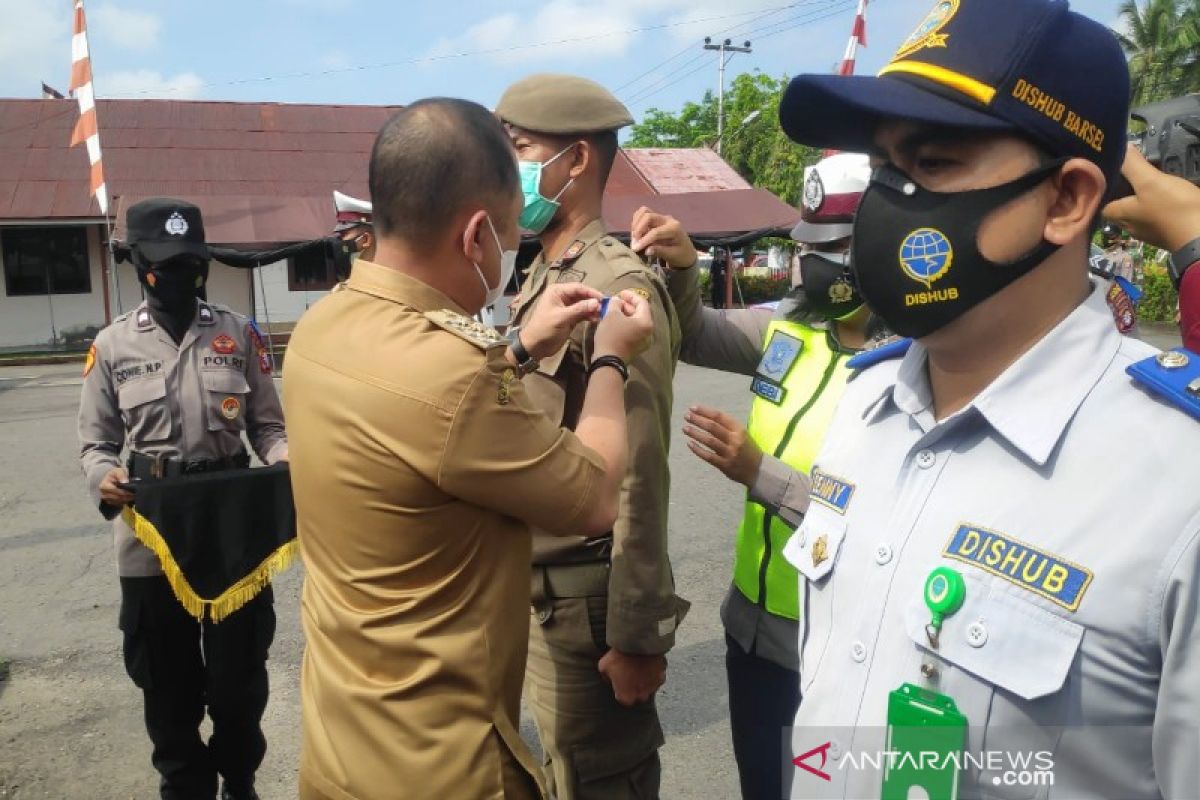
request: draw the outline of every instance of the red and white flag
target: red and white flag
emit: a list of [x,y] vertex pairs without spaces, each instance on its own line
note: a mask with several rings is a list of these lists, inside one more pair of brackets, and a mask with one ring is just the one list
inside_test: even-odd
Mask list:
[[847,45],[843,61],[837,74],[845,76],[854,74],[857,49],[861,44],[862,48],[867,46],[866,33],[866,10],[869,0],[859,0],[858,7],[851,35]]
[[71,147],[85,142],[90,162],[90,192],[96,199],[102,214],[107,215],[108,198],[102,165],[100,144],[84,11],[83,0],[74,0],[74,22],[72,42],[72,67],[69,90],[78,100],[80,116],[74,128],[70,142]]

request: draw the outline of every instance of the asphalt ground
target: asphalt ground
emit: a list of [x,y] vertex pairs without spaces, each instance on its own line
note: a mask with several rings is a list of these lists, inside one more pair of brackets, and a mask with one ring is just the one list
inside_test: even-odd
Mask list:
[[[156,795],[157,778],[149,763],[150,746],[141,721],[141,696],[124,673],[117,620],[119,598],[110,529],[90,504],[78,466],[75,420],[81,383],[78,365],[0,367],[0,798],[71,800],[146,798]],[[708,800],[737,797],[737,781],[729,735],[719,603],[729,581],[733,539],[744,493],[686,450],[680,428],[687,405],[702,401],[744,419],[750,405],[749,379],[681,365],[677,374],[671,465],[670,548],[679,592],[694,604],[669,658],[669,677],[658,699],[666,735],[662,797],[672,800]],[[277,634],[270,661],[272,693],[264,725],[270,747],[257,784],[264,800],[294,798],[299,748],[299,668],[303,642],[297,610],[303,571],[298,565],[276,581]],[[1178,346],[1178,337],[1168,328],[1146,329],[1142,335],[1160,347]],[[526,722],[522,731],[532,739],[532,727]]]

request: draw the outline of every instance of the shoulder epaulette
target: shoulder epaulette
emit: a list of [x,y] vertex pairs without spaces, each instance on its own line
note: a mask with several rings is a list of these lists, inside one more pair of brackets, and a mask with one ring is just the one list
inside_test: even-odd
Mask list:
[[1133,364],[1126,368],[1127,374],[1154,394],[1200,421],[1200,355],[1181,348],[1161,353]]
[[486,326],[474,319],[446,309],[425,312],[424,316],[438,326],[460,337],[485,350],[507,344],[507,340],[492,328]]
[[861,352],[847,361],[847,367],[853,370],[862,370],[888,360],[903,357],[910,348],[913,342],[912,338],[904,338]]

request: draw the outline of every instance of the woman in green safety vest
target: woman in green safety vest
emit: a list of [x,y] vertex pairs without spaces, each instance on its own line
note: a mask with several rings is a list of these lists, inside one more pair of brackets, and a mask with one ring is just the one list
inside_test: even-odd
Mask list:
[[783,546],[800,521],[809,503],[809,470],[849,374],[847,359],[887,334],[862,303],[851,279],[849,245],[852,217],[871,174],[867,156],[836,153],[806,170],[801,221],[791,234],[800,244],[801,283],[774,311],[760,308],[719,311],[701,305],[696,249],[678,221],[645,208],[634,214],[632,248],[663,260],[670,268],[667,281],[683,334],[681,357],[687,363],[752,376],[753,406],[746,426],[716,409],[693,405],[686,416],[690,450],[749,490],[737,537],[733,582],[720,610],[727,641],[726,663],[733,742],[744,800],[775,800],[788,794],[784,729],[791,726],[799,703],[798,622],[801,607],[798,572],[780,555]]

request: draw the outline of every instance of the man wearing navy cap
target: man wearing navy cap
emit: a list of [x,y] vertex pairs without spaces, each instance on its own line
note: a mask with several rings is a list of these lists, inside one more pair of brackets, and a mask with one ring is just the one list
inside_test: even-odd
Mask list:
[[[1088,275],[1088,241],[1124,160],[1129,77],[1113,33],[1057,0],[941,0],[876,78],[799,75],[784,94],[779,117],[788,136],[807,145],[871,151],[878,167],[855,218],[852,259],[859,292],[890,328],[910,339],[861,356],[812,471],[812,505],[784,552],[807,586],[801,645],[801,704],[792,734],[794,797],[904,797],[916,785],[932,797],[1081,797],[1150,798],[1193,796],[1200,785],[1200,686],[1193,661],[1200,651],[1200,499],[1194,491],[1200,428],[1174,405],[1144,390],[1126,370],[1155,359],[1155,350],[1115,331],[1101,288]],[[1123,491],[1106,493],[1094,477],[1116,471]]]

